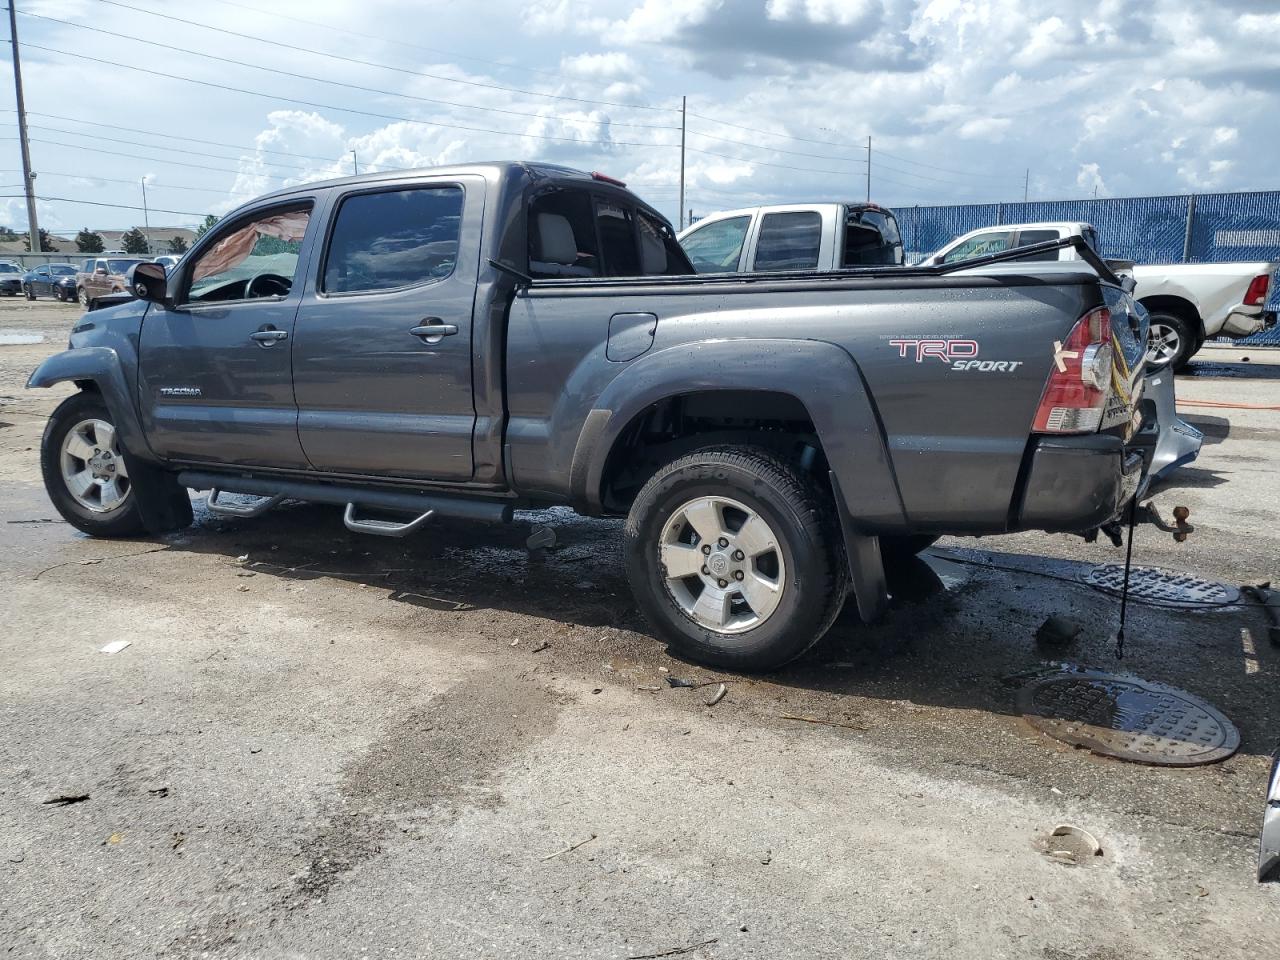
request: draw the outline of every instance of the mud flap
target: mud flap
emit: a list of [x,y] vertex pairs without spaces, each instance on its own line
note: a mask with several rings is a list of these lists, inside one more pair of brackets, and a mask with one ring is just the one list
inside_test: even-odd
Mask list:
[[871,623],[883,616],[888,607],[887,581],[878,536],[861,534],[855,528],[837,477],[832,471],[830,477],[834,496],[839,514],[848,563],[852,589],[860,619],[865,623]]
[[188,527],[193,523],[193,511],[187,489],[179,484],[174,474],[130,454],[125,449],[124,454],[126,465],[133,488],[141,519],[149,534],[160,534]]

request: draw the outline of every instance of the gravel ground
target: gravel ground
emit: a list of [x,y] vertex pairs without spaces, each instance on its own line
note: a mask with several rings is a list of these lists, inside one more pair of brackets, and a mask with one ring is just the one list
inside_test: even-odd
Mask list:
[[[1044,534],[946,542],[895,581],[892,613],[872,629],[845,617],[803,661],[769,677],[723,677],[672,658],[647,633],[631,601],[619,560],[619,525],[558,512],[520,518],[556,524],[563,547],[543,560],[527,557],[523,529],[441,523],[406,543],[349,535],[335,509],[295,504],[256,520],[214,519],[201,505],[192,529],[158,539],[92,541],[58,520],[40,485],[36,455],[45,416],[67,390],[25,392],[24,380],[41,358],[62,348],[75,307],[0,301],[0,657],[0,947],[8,957],[632,957],[676,950],[707,958],[1245,958],[1280,954],[1280,885],[1255,884],[1257,834],[1269,754],[1280,737],[1279,660],[1258,610],[1245,604],[1190,612],[1135,604],[1124,662],[1113,659],[1117,601],[1075,582],[1090,564],[1123,559],[1111,546]],[[1187,417],[1208,433],[1201,458],[1155,495],[1162,507],[1187,503],[1198,532],[1182,546],[1151,528],[1139,529],[1135,560],[1234,584],[1277,575],[1279,503],[1274,482],[1280,426],[1280,403],[1280,366],[1261,351],[1211,348],[1177,384]],[[1240,727],[1241,750],[1223,763],[1179,770],[1094,757],[1041,735],[1019,716],[1014,700],[1024,675],[1063,662],[1130,672],[1205,696]],[[1045,839],[1057,823],[1078,824],[1098,837],[1104,854],[1074,865],[1045,856]],[[1076,640],[1047,649],[1033,635],[1051,612],[1082,627]],[[728,681],[728,696],[707,707],[713,688],[668,689],[668,676]],[[118,638],[132,645],[112,656],[97,651]]]

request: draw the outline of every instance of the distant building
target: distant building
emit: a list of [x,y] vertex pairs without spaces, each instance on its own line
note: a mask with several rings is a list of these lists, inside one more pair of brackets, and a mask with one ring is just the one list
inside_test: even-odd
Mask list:
[[[152,254],[170,254],[169,242],[176,236],[181,238],[189,248],[196,238],[196,231],[188,227],[153,226],[149,228],[138,227],[147,236]],[[67,235],[49,234],[48,239],[56,253],[78,254],[75,237],[78,230]],[[122,237],[128,230],[95,230],[102,238],[105,251],[124,250]],[[26,252],[26,231],[16,234],[16,239],[0,239],[0,255]]]

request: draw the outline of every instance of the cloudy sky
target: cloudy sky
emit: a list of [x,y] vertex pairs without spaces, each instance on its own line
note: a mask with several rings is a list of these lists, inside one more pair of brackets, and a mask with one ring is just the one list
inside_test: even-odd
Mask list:
[[[1275,0],[621,0],[202,0],[198,4],[134,0],[15,0],[34,162],[41,201],[41,224],[55,231],[140,225],[141,182],[145,177],[152,224],[189,224],[281,185],[352,172],[353,155],[363,170],[503,158],[543,159],[619,176],[676,220],[680,161],[680,101],[687,96],[686,205],[699,214],[748,203],[862,197],[866,190],[867,137],[871,136],[871,194],[880,203],[902,205],[1022,199],[1026,171],[1033,200],[1280,188],[1276,156],[1280,111],[1280,4]],[[0,194],[21,192],[11,69],[0,97],[8,126]],[[25,228],[23,201],[3,198],[0,222]]]

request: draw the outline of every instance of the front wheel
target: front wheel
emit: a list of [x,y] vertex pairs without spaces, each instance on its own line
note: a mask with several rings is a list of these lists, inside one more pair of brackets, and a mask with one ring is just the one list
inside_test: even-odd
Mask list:
[[46,489],[54,506],[67,522],[84,532],[97,537],[131,536],[145,532],[133,487],[111,413],[97,394],[81,393],[68,398],[52,414],[43,436],[41,450],[41,466]]
[[730,669],[763,670],[776,668],[800,655],[824,635],[841,608],[847,589],[847,566],[830,496],[789,464],[758,447],[707,447],[665,465],[641,490],[630,510],[624,533],[627,570],[637,602],[648,621],[675,652],[702,663]]
[[32,301],[36,300],[36,295],[30,286],[23,286],[23,292],[25,297],[28,301]]

